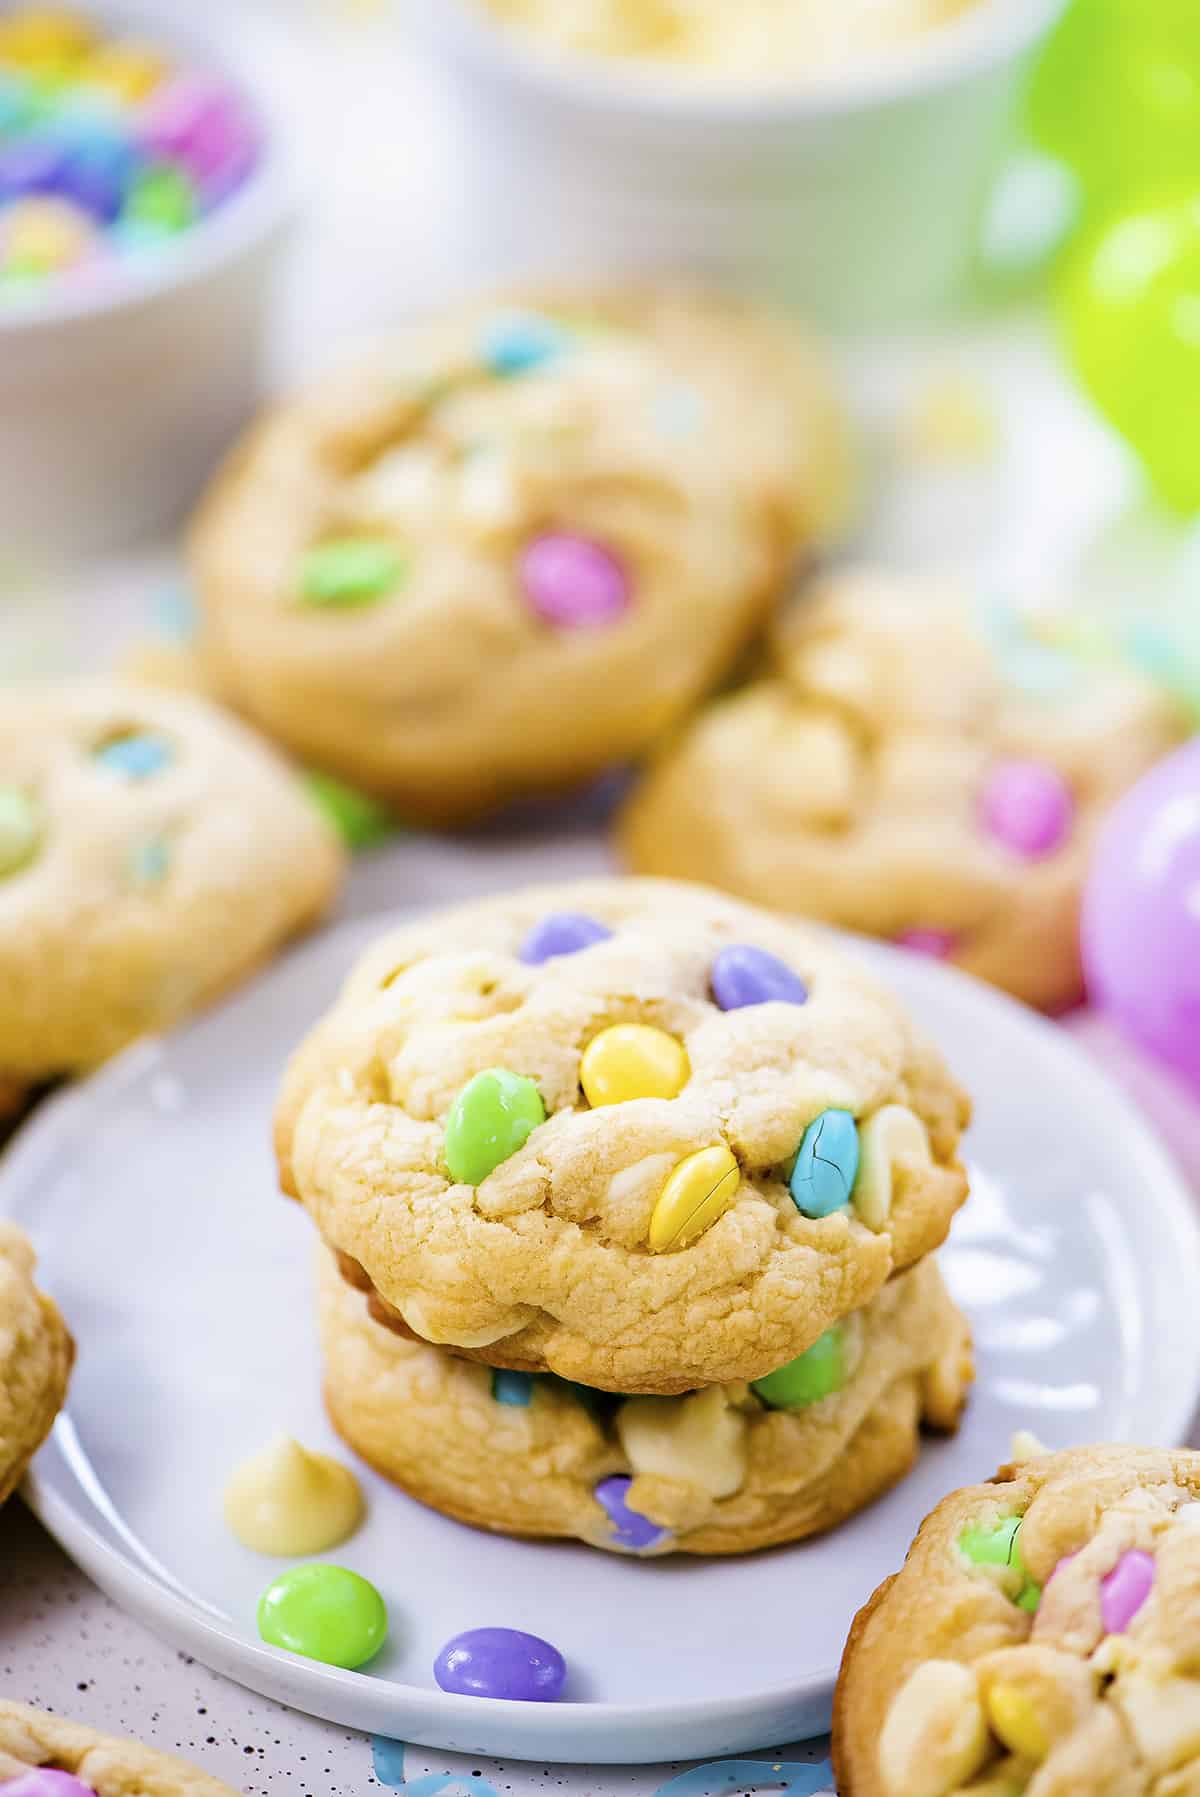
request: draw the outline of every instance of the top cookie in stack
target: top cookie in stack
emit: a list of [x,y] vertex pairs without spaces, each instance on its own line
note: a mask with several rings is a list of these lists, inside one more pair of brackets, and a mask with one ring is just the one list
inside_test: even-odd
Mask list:
[[333,1009],[297,1052],[286,1076],[276,1124],[283,1186],[303,1202],[349,1278],[371,1291],[374,1312],[408,1334],[503,1368],[552,1373],[600,1390],[667,1394],[769,1375],[941,1243],[967,1188],[957,1153],[968,1101],[898,1003],[813,931],[700,889],[663,881],[605,881],[525,892],[462,907],[400,927],[363,957]]
[[234,454],[195,522],[192,559],[203,615],[201,646],[210,678],[229,700],[296,753],[376,793],[413,819],[445,824],[519,795],[563,788],[641,751],[722,677],[755,633],[798,555],[842,519],[848,488],[845,426],[823,363],[799,328],[741,302],[666,289],[549,298],[519,306],[473,305],[409,331],[279,407]]

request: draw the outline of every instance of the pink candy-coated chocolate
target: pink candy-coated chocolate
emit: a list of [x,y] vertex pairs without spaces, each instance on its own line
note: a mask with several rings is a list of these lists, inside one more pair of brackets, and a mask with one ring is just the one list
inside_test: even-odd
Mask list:
[[547,623],[566,629],[592,628],[612,623],[623,614],[631,600],[631,587],[626,571],[616,556],[602,545],[579,535],[555,532],[538,537],[528,544],[520,558],[520,576],[525,595],[533,610]]
[[0,1782],[0,1797],[96,1797],[94,1788],[67,1772],[50,1768],[32,1768],[12,1779]]
[[230,168],[244,173],[252,162],[256,147],[254,127],[237,92],[227,84],[199,73],[188,73],[161,86],[147,106],[141,129],[142,144],[152,154],[178,160],[201,187],[236,184],[227,178]]
[[1119,1634],[1125,1631],[1150,1595],[1155,1580],[1155,1562],[1150,1554],[1136,1549],[1125,1552],[1110,1573],[1100,1583],[1101,1617],[1106,1634]]
[[910,951],[935,959],[944,960],[952,957],[957,946],[957,937],[951,932],[934,928],[913,928],[902,933],[896,938],[898,945]]
[[988,776],[980,798],[980,817],[984,828],[1000,844],[1023,859],[1038,860],[1054,852],[1068,837],[1074,820],[1074,800],[1069,787],[1055,769],[1043,763],[1027,760],[1011,760],[995,763]]

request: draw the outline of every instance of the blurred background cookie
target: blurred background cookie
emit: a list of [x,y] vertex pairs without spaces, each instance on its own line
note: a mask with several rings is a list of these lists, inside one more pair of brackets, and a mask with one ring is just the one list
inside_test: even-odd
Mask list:
[[747,898],[895,941],[955,963],[1036,1005],[1061,1008],[1081,995],[1078,909],[1098,826],[1115,800],[1180,739],[1186,726],[1174,701],[1143,675],[1114,663],[1085,665],[1023,636],[1016,621],[928,580],[853,572],[832,575],[786,613],[775,633],[769,673],[700,714],[653,766],[627,805],[618,830],[627,861],[639,872],[707,880]]
[[344,868],[340,845],[288,766],[240,724],[201,699],[105,679],[12,690],[0,714],[0,1072],[10,1081],[31,1083],[92,1067],[144,1033],[163,1029],[243,977],[289,937],[318,920],[336,897]]
[[15,1797],[143,1797],[237,1797],[231,1787],[203,1773],[187,1763],[132,1740],[117,1739],[26,1704],[0,1699],[0,1787]]
[[509,797],[564,788],[642,750],[726,672],[760,626],[792,561],[844,514],[848,459],[843,422],[824,367],[799,329],[738,303],[643,290],[507,307],[474,305],[406,333],[268,415],[230,459],[192,529],[192,562],[203,612],[201,646],[214,681],[232,703],[301,756],[391,800],[406,817],[437,823],[473,816]]
[[33,1283],[34,1253],[27,1239],[15,1226],[0,1219],[0,1504],[10,1494],[48,1433],[65,1398],[73,1356],[73,1344],[57,1308]]

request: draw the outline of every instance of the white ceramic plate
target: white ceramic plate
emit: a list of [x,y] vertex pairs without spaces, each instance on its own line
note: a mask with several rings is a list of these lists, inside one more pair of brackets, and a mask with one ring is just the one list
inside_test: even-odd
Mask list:
[[[39,1458],[28,1491],[40,1518],[102,1587],[171,1642],[252,1688],[344,1725],[457,1751],[588,1763],[713,1756],[801,1738],[825,1727],[839,1654],[853,1611],[900,1560],[918,1520],[947,1489],[990,1475],[1023,1425],[1052,1445],[1114,1438],[1169,1445],[1183,1438],[1200,1386],[1200,1242],[1189,1195],[1138,1117],[1054,1027],[952,971],[874,944],[861,951],[913,1006],[979,1102],[970,1141],[975,1189],[942,1262],[977,1331],[981,1379],[960,1436],[928,1446],[916,1471],[891,1495],[826,1539],[740,1560],[634,1562],[576,1546],[510,1542],[443,1520],[364,1472],[371,1513],[364,1531],[332,1557],[363,1571],[386,1595],[392,1641],[367,1673],[344,1673],[264,1647],[255,1636],[255,1601],[278,1567],[237,1546],[222,1525],[218,1495],[230,1466],[282,1427],[312,1445],[335,1445],[321,1410],[309,1291],[314,1243],[305,1215],[276,1196],[267,1125],[281,1063],[376,925],[353,924],[317,940],[231,1002],[164,1043],[143,1046],[41,1112],[15,1144],[0,1173],[0,1208],[28,1227],[80,1347],[68,1412]],[[511,1705],[443,1694],[434,1686],[430,1664],[447,1637],[474,1625],[520,1626],[556,1643],[572,1668],[567,1701]]]

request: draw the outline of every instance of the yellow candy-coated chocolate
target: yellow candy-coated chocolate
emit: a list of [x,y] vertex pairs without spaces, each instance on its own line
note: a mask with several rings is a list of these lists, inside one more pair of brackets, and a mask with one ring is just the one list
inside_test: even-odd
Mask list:
[[69,65],[83,55],[94,41],[95,33],[87,19],[78,13],[61,7],[22,7],[0,19],[0,61],[34,71],[57,70]]
[[686,1247],[700,1237],[732,1204],[740,1186],[741,1174],[736,1158],[727,1146],[720,1144],[697,1152],[679,1162],[666,1181],[653,1211],[649,1229],[649,1245],[655,1253]]
[[581,1059],[580,1078],[583,1090],[592,1108],[650,1097],[669,1099],[677,1095],[690,1078],[690,1065],[684,1044],[669,1033],[649,1025],[623,1024],[605,1029],[590,1042]]
[[85,257],[92,245],[95,233],[86,215],[71,202],[53,197],[34,195],[19,200],[9,209],[0,238],[4,267],[24,273],[51,273],[73,267]]
[[1050,1746],[1048,1734],[1029,1696],[1014,1684],[998,1681],[991,1685],[986,1698],[986,1715],[991,1730],[1008,1749],[1021,1756],[1039,1762],[1046,1757]]
[[162,54],[152,46],[134,39],[105,43],[89,55],[79,72],[79,78],[85,83],[129,104],[135,104],[146,98],[163,80],[168,72],[168,64]]

